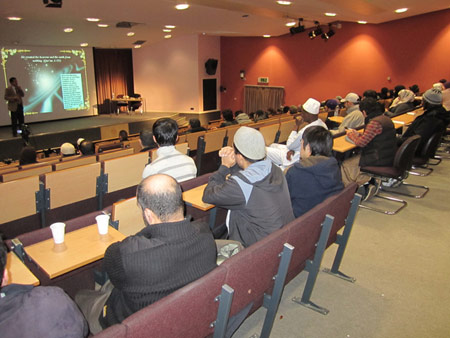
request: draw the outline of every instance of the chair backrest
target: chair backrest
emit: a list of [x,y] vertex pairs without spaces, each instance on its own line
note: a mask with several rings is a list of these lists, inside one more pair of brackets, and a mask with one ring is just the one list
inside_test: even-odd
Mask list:
[[199,132],[186,134],[186,139],[188,143],[189,147],[191,151],[196,150],[197,150],[197,147],[198,137],[202,136],[207,132],[205,131],[201,131]]
[[234,136],[237,131],[240,127],[240,125],[234,125],[232,126],[226,127],[227,133],[227,146],[233,146]]
[[121,142],[118,140],[113,140],[115,141],[100,142],[95,144],[95,153],[103,153],[104,151],[121,148],[122,146]]
[[107,151],[103,153],[97,155],[97,161],[104,161],[110,159],[121,157],[128,155],[130,155],[134,153],[134,151],[131,147],[127,149],[115,150]]
[[402,144],[398,149],[395,156],[393,166],[402,172],[402,173],[406,171],[411,169],[415,153],[420,142],[421,137],[418,135],[414,135],[405,140]]
[[39,176],[33,176],[15,180],[13,181],[4,183],[0,183],[0,224],[32,215],[36,213],[36,197],[35,193],[39,190]]
[[187,135],[185,134],[183,135],[181,135],[178,137],[177,144],[179,143],[183,143],[187,142]]
[[59,170],[61,170],[75,167],[83,165],[95,163],[96,161],[96,156],[94,155],[88,155],[90,156],[85,156],[79,157],[70,161],[59,162],[54,164],[53,165],[53,169],[54,171]]
[[2,182],[9,182],[14,180],[23,178],[33,176],[39,175],[51,172],[52,170],[52,165],[46,164],[33,168],[20,170],[12,172],[5,173],[1,175],[2,179]]
[[142,173],[148,161],[149,154],[147,152],[143,152],[104,161],[102,164],[104,174],[108,174],[108,187],[107,192],[109,193],[139,184],[142,179]]
[[219,130],[208,132],[204,135],[205,146],[204,153],[209,153],[211,152],[220,150],[223,146],[224,139],[226,135],[226,130],[222,129],[219,129]]
[[177,150],[183,154],[188,155],[189,149],[188,143],[186,142],[182,143],[179,143],[175,144],[175,146],[176,150]]
[[142,148],[139,138],[135,138],[133,139],[129,139],[128,144],[129,142],[129,148],[133,149],[134,151],[134,153],[139,153]]
[[269,125],[264,126],[259,128],[259,130],[262,134],[264,138],[266,146],[268,146],[273,143],[275,142],[276,136],[279,130],[279,125],[276,121],[276,123]]
[[125,200],[114,203],[112,207],[112,221],[118,221],[118,230],[123,234],[127,236],[134,235],[145,227],[141,210],[137,204],[137,198],[133,197]]
[[290,120],[281,122],[280,125],[280,135],[278,141],[280,143],[286,142],[289,136],[295,125],[295,120],[293,119]]
[[44,175],[45,188],[50,190],[50,209],[54,209],[66,205],[96,197],[97,195],[97,179],[100,175],[100,163],[95,163],[68,169],[48,173]]
[[434,157],[435,154],[439,146],[440,142],[441,139],[444,133],[444,131],[440,131],[442,132],[437,132],[432,135],[427,141],[421,151],[420,157],[425,159],[427,160],[433,157]]

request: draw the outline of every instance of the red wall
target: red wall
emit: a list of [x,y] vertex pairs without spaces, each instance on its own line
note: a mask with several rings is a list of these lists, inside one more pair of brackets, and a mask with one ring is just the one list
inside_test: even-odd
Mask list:
[[[229,108],[235,110],[243,108],[243,85],[256,85],[258,77],[269,77],[269,86],[285,86],[285,101],[287,105],[303,103],[308,97],[324,100],[338,95],[345,96],[347,92],[352,91],[360,94],[367,89],[374,89],[379,91],[381,87],[392,88],[400,83],[406,86],[417,84],[423,92],[443,77],[450,80],[450,9],[377,25],[363,25],[347,22],[342,23],[342,28],[326,43],[319,37],[313,40],[309,39],[307,32],[294,35],[287,34],[279,37],[269,38],[243,38],[221,37],[221,85],[228,89],[221,94],[222,109]],[[242,81],[239,76],[240,70],[245,70],[246,78]],[[386,80],[389,75],[391,80]]]

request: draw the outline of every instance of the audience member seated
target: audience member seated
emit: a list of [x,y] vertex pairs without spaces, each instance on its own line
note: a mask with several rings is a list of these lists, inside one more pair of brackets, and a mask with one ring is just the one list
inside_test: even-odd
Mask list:
[[128,134],[126,130],[121,130],[119,133],[119,141],[121,142],[128,141]]
[[76,150],[73,144],[66,142],[67,143],[63,143],[60,148],[60,152],[63,157],[67,157],[76,155]]
[[140,152],[145,152],[155,148],[157,148],[157,144],[155,143],[152,131],[148,130],[142,130],[140,133],[140,142],[142,149],[141,148]]
[[198,132],[202,131],[206,131],[206,129],[205,128],[201,126],[200,120],[196,118],[193,118],[189,119],[189,127],[185,134]]
[[283,112],[281,113],[285,114],[289,113],[289,106],[284,106],[283,108]]
[[381,90],[379,94],[380,99],[383,99],[384,100],[392,98],[392,97],[391,93],[387,87],[383,87],[382,89],[381,87]]
[[370,177],[360,172],[360,166],[392,166],[397,148],[396,143],[396,133],[394,125],[390,118],[383,114],[385,109],[373,98],[368,98],[361,101],[360,107],[365,118],[365,128],[362,134],[353,129],[348,129],[346,132],[349,139],[362,149],[361,154],[352,157],[343,162],[341,168],[342,178],[343,182],[346,186],[352,182],[356,182],[360,185],[365,185],[365,198],[369,199],[375,191],[375,187],[369,184]]
[[445,129],[448,124],[448,117],[449,113],[442,107],[442,94],[440,90],[432,88],[426,91],[422,96],[423,102],[424,113],[416,118],[401,137],[400,143],[402,143],[408,138],[415,135],[420,135],[421,137],[419,145],[415,154],[420,154],[424,146],[434,133],[445,130]]
[[386,113],[387,116],[391,117],[403,114],[410,111],[414,110],[415,106],[414,102],[415,98],[415,97],[414,93],[410,90],[406,89],[404,89],[400,91],[398,96],[394,101],[387,112]]
[[404,89],[405,89],[407,88],[403,85],[398,85],[394,87],[394,93],[393,97],[394,99],[398,97],[399,92]]
[[341,177],[340,168],[338,162],[332,155],[333,140],[331,133],[327,130],[320,126],[314,126],[305,130],[302,137],[300,155],[300,160],[287,170],[286,174],[286,178],[290,194],[291,201],[295,217],[299,217],[330,196],[336,194],[344,188]]
[[243,124],[252,122],[248,115],[240,110],[239,110],[235,112],[236,118],[236,120],[238,124]]
[[228,109],[225,109],[221,114],[224,121],[220,124],[219,128],[225,127],[238,124],[238,123],[234,118],[232,110]]
[[95,147],[92,141],[87,140],[83,140],[85,141],[82,141],[79,147],[80,151],[81,154],[85,156],[90,155],[94,155],[95,153]]
[[225,147],[220,150],[221,164],[217,172],[211,175],[209,182],[204,191],[203,201],[229,210],[226,221],[229,239],[241,242],[245,248],[250,246],[294,219],[286,180],[281,170],[265,158],[266,154],[264,137],[258,130],[247,127],[240,127],[234,136],[234,147]]
[[336,116],[339,114],[339,104],[338,100],[334,99],[329,99],[325,101],[324,109],[326,113],[327,111],[327,117]]
[[[139,185],[137,191],[137,199],[146,227],[138,233],[108,247],[105,253],[103,266],[110,279],[99,291],[84,290],[76,296],[76,300],[88,320],[91,332],[96,333],[102,329],[121,322],[130,315],[168,295],[180,288],[208,273],[216,267],[216,245],[207,224],[194,222],[184,217],[184,205],[180,186],[173,178],[167,175],[157,174],[144,179]],[[111,294],[95,309],[90,305],[106,294]]]
[[33,287],[32,285],[8,284],[9,276],[6,263],[7,261],[7,249],[0,235],[0,337],[5,338],[32,337],[61,338],[59,337],[77,338],[86,337],[88,333],[88,326],[85,319],[76,305],[63,290],[58,287]]
[[416,84],[413,85],[408,88],[413,92],[415,96],[418,96],[420,92],[419,86]]
[[159,118],[153,125],[153,137],[159,148],[156,152],[156,159],[146,166],[143,172],[143,178],[159,173],[170,175],[179,182],[182,182],[196,177],[197,169],[193,159],[190,157],[178,151],[175,147],[176,142],[178,138],[178,125],[173,119],[167,118]]
[[287,141],[286,145],[280,144],[272,144],[266,148],[267,154],[267,158],[284,170],[288,167],[299,161],[300,157],[300,145],[303,133],[306,128],[319,125],[327,129],[326,124],[320,119],[318,117],[320,106],[320,102],[310,97],[301,107],[301,117],[296,117],[296,124]]
[[448,111],[450,111],[450,82],[446,82],[444,86],[445,88],[444,92],[443,90],[442,93],[442,104],[444,108]]
[[30,146],[27,146],[23,148],[20,154],[19,163],[19,165],[23,165],[37,163],[36,155],[36,151],[34,147]]
[[292,106],[289,106],[289,113],[292,115],[294,115],[298,113],[298,107],[294,105],[290,105]]
[[254,115],[254,122],[257,122],[268,118],[267,113],[262,110],[257,110]]
[[371,89],[364,91],[363,96],[363,100],[364,98],[368,98],[370,97],[375,99],[378,100],[378,95],[376,91]]
[[359,101],[359,96],[354,93],[348,93],[343,100],[345,104],[346,110],[346,115],[341,123],[337,129],[331,131],[332,135],[337,134],[345,131],[346,128],[356,128],[364,125],[364,118],[363,114],[360,110]]

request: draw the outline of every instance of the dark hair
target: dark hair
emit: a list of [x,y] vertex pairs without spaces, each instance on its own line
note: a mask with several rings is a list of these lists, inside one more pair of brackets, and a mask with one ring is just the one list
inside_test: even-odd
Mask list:
[[398,85],[394,87],[394,97],[397,97],[399,92],[401,91],[399,90],[406,89],[404,85]]
[[420,90],[418,85],[416,84],[413,85],[408,88],[415,94],[418,94]]
[[152,147],[156,146],[154,141],[153,138],[153,133],[149,130],[142,130],[140,133],[140,139],[143,146],[144,147]]
[[34,147],[30,146],[27,146],[23,148],[20,154],[19,165],[23,165],[35,163],[37,162],[36,157],[36,151]]
[[9,82],[11,85],[13,81],[17,79],[15,77],[11,77],[9,80]]
[[200,120],[197,118],[193,118],[189,119],[189,124],[193,130],[195,128],[200,128],[201,126]]
[[315,156],[316,155],[320,155],[328,157],[332,156],[333,139],[331,133],[326,129],[321,126],[311,126],[313,127],[306,128],[303,134],[302,138],[303,142],[303,146],[305,147],[309,144],[311,151],[311,155]]
[[167,118],[160,118],[154,123],[153,128],[153,134],[159,146],[168,146],[175,145],[177,139],[178,127],[177,123],[173,119]]
[[93,143],[91,142],[93,141],[85,140],[81,142],[79,148],[80,152],[84,155],[93,155],[95,152],[95,148]]
[[369,89],[370,90],[366,90],[363,94],[363,97],[371,97],[377,100],[378,96],[375,90]]
[[235,112],[235,116],[239,116],[238,115],[243,113],[243,111],[242,110],[238,110]]
[[126,130],[121,130],[119,133],[119,137],[120,141],[127,141],[128,139],[128,134]]
[[367,116],[365,120],[365,123],[377,116],[378,116],[384,113],[384,107],[381,103],[380,105],[377,100],[373,98],[369,97],[364,99],[360,102],[360,110],[365,112]]
[[284,106],[283,109],[283,113],[287,113],[289,110],[289,106]]
[[258,160],[250,159],[244,155],[239,151],[234,143],[233,144],[234,151],[236,155],[238,154],[242,156],[245,160],[251,163],[255,163],[259,161],[260,161],[262,160]]
[[441,83],[444,84],[448,81],[444,78],[438,81]]
[[[165,189],[157,191],[146,188],[146,178],[137,186],[137,200],[142,210],[147,209],[151,210],[162,222],[166,222],[174,215],[179,212],[183,213],[184,205],[181,188],[179,184],[172,177],[172,183],[165,187]],[[150,175],[147,179],[151,179]]]
[[4,270],[6,269],[7,257],[7,248],[3,240],[3,237],[0,233],[0,285],[1,285],[3,278]]
[[225,121],[232,122],[234,119],[232,110],[228,109],[226,109],[222,111],[222,115]]
[[294,105],[292,105],[289,107],[290,113],[291,114],[296,114],[298,111],[298,107]]

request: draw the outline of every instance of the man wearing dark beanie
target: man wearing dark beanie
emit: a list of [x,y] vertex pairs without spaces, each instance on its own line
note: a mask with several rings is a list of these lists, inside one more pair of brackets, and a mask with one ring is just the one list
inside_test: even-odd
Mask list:
[[228,230],[228,239],[241,242],[246,248],[280,228],[294,219],[287,183],[281,169],[276,166],[266,159],[266,150],[263,136],[258,130],[247,127],[240,127],[234,137],[234,147],[223,147],[219,153],[222,163],[217,172],[212,175],[204,192],[203,201],[229,210],[226,223]]

